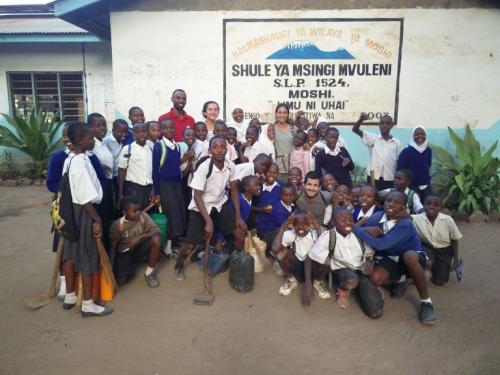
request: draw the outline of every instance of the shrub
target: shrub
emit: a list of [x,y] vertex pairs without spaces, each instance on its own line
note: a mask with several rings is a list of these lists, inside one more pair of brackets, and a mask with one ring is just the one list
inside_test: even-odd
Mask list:
[[500,191],[500,179],[499,174],[500,162],[499,158],[492,156],[497,147],[498,140],[482,154],[480,144],[474,136],[468,124],[465,129],[465,134],[463,140],[452,129],[448,127],[450,137],[455,146],[455,156],[439,146],[431,145],[434,155],[436,170],[435,179],[433,176],[433,185],[445,196],[444,203],[447,207],[461,213],[469,214],[479,210],[486,214],[490,213],[494,209],[499,211],[500,205],[499,195]]
[[16,115],[12,117],[2,113],[2,115],[13,129],[0,125],[0,145],[16,149],[22,152],[31,158],[29,169],[31,174],[34,178],[45,177],[49,159],[52,154],[62,146],[62,139],[58,132],[59,129],[62,124],[56,116],[47,117],[47,113],[40,111],[36,112],[33,108],[28,119],[24,119]]

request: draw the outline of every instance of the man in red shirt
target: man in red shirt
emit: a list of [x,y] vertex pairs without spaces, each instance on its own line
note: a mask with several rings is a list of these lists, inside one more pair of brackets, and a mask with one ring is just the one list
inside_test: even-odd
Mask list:
[[175,126],[174,140],[178,142],[182,141],[184,129],[189,128],[194,128],[195,120],[185,112],[184,109],[187,99],[185,91],[181,89],[177,89],[173,91],[171,99],[173,106],[170,111],[162,115],[157,119],[160,124],[162,120],[167,119],[171,119]]

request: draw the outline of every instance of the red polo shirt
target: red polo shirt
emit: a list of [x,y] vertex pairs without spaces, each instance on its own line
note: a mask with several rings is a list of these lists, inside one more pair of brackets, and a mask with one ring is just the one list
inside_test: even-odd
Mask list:
[[162,115],[158,119],[158,123],[165,119],[170,119],[173,121],[175,128],[174,141],[178,142],[182,141],[184,129],[189,128],[194,128],[195,123],[194,119],[185,112],[182,118],[177,115],[173,108],[170,111]]

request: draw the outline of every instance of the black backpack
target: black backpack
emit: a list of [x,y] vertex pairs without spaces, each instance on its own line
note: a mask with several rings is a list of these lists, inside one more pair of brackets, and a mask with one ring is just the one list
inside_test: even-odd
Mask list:
[[67,169],[63,175],[58,185],[58,187],[54,195],[51,206],[51,217],[53,221],[54,228],[60,233],[62,237],[71,241],[78,241],[79,233],[74,214],[72,196],[69,179],[69,171],[72,160],[71,157]]
[[213,167],[214,163],[212,157],[207,155],[202,157],[196,162],[195,167],[195,172],[203,162],[204,162],[208,159],[210,159],[208,170],[206,177],[207,180],[211,175],[213,170]]

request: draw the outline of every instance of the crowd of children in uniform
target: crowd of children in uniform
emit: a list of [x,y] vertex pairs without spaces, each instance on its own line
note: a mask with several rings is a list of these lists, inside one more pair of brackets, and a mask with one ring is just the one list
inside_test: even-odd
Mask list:
[[[138,107],[131,107],[129,114],[130,123],[120,119],[114,121],[108,136],[106,119],[98,113],[89,114],[87,123],[71,122],[66,124],[62,133],[66,149],[54,155],[50,163],[47,187],[54,192],[62,175],[68,172],[75,215],[80,234],[78,241],[65,241],[61,267],[61,284],[59,295],[65,309],[71,309],[76,303],[74,272],[82,273],[83,291],[82,316],[100,316],[110,314],[112,310],[100,303],[92,293],[93,276],[98,270],[98,257],[93,236],[103,236],[119,286],[125,283],[134,275],[138,261],[146,261],[145,281],[151,288],[160,285],[155,269],[161,253],[174,262],[175,280],[183,281],[185,262],[195,249],[208,238],[223,244],[218,250],[229,252],[243,247],[245,233],[251,229],[266,245],[266,254],[273,263],[273,270],[284,278],[278,294],[287,296],[303,282],[303,303],[309,306],[316,294],[322,299],[331,299],[329,282],[334,285],[337,304],[345,310],[351,303],[350,293],[355,291],[364,312],[373,319],[383,315],[384,287],[396,298],[402,297],[411,278],[417,289],[421,300],[419,318],[422,323],[433,324],[436,319],[424,271],[429,268],[435,284],[442,285],[448,281],[450,272],[459,268],[458,238],[462,237],[452,218],[442,213],[442,199],[431,190],[430,169],[432,156],[423,126],[416,127],[408,146],[402,149],[400,141],[391,135],[393,119],[387,115],[380,119],[379,134],[361,130],[360,125],[368,118],[363,112],[352,129],[368,148],[370,156],[365,183],[353,185],[351,174],[354,164],[340,131],[319,118],[311,125],[303,115],[291,120],[286,104],[277,105],[275,124],[261,124],[256,118],[245,122],[241,106],[234,107],[231,121],[219,120],[219,105],[212,101],[205,103],[202,113],[207,121],[197,122],[183,111],[187,96],[183,90],[175,90],[172,96],[174,108],[156,121],[145,122],[144,112]],[[168,239],[164,245],[160,243],[160,231],[145,211],[159,208],[166,214]]]

